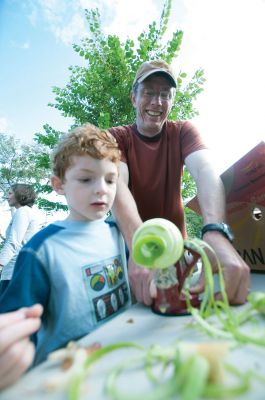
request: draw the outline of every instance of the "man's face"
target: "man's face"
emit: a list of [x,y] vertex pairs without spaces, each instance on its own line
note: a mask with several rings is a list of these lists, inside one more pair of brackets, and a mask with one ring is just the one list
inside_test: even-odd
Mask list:
[[156,75],[154,74],[149,77],[143,82],[139,84],[136,93],[133,93],[132,98],[132,103],[136,110],[136,122],[138,130],[141,134],[151,137],[159,133],[162,129],[163,125],[167,118],[172,106],[174,91],[170,82],[167,78],[162,75]]
[[118,170],[116,164],[107,159],[95,159],[87,155],[82,156],[73,156],[73,165],[66,170],[64,181],[62,183],[58,177],[52,177],[53,188],[60,194],[63,194],[66,198],[70,213],[68,219],[83,221],[92,221],[102,218],[112,207],[115,196],[118,177]]

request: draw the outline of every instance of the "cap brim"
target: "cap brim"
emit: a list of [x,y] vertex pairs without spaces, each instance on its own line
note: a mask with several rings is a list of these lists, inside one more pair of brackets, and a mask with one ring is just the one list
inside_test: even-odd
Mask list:
[[165,69],[154,69],[151,71],[149,71],[142,75],[137,81],[137,82],[141,83],[147,78],[152,75],[157,73],[161,73],[165,75],[170,79],[173,84],[173,87],[177,88],[176,87],[176,82],[174,78],[169,72],[164,70]]

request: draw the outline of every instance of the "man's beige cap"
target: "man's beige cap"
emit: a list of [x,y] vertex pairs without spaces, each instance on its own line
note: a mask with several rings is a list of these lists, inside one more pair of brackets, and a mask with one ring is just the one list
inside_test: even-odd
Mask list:
[[133,87],[136,83],[140,83],[142,82],[148,77],[153,74],[158,73],[163,73],[169,77],[171,82],[172,82],[173,87],[177,88],[176,87],[176,81],[173,70],[172,69],[170,65],[168,64],[163,60],[151,60],[153,61],[148,61],[143,63],[138,70],[135,77],[133,84]]

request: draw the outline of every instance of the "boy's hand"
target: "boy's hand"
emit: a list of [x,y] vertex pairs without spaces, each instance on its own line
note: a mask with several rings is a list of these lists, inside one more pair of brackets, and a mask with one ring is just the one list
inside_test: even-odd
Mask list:
[[4,313],[0,315],[0,389],[1,389],[15,382],[31,364],[33,360],[35,352],[34,344],[33,346],[28,337],[39,329],[41,322],[40,317],[43,311],[42,305],[35,305],[29,308],[25,308],[9,313]]

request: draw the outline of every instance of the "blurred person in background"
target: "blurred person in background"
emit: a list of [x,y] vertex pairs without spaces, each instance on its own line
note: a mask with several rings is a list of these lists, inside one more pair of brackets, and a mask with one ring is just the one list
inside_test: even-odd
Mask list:
[[0,292],[2,292],[8,284],[12,277],[16,258],[21,248],[41,227],[36,214],[32,207],[37,197],[37,196],[32,186],[28,184],[17,183],[12,185],[8,194],[7,199],[9,206],[15,208],[16,210],[6,231],[6,237],[4,245],[0,252],[0,269],[1,273]]

